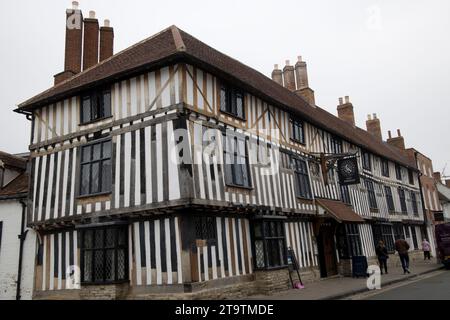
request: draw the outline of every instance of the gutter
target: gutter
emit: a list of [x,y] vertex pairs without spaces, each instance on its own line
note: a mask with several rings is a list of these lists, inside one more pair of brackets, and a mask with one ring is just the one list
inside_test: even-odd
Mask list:
[[21,224],[20,235],[19,233],[18,237],[20,240],[20,244],[19,255],[17,279],[16,284],[17,282],[16,293],[16,300],[20,300],[21,296],[21,282],[22,272],[23,254],[24,244],[28,230],[24,230],[25,224],[26,204],[23,200],[19,200],[22,205],[22,211]]

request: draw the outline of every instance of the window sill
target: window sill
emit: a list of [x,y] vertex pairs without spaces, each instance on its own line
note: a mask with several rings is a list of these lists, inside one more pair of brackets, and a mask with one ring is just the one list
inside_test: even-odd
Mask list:
[[290,138],[291,142],[294,142],[303,146],[306,146],[306,142],[303,142],[294,138]]
[[269,267],[261,268],[255,268],[255,271],[262,271],[260,272],[269,271],[274,271],[288,268],[288,265],[284,265],[282,266]]
[[96,193],[94,194],[82,195],[77,196],[76,199],[82,199],[93,198],[98,197],[111,195],[113,193],[110,191],[106,192]]
[[89,125],[90,124],[91,124],[105,120],[113,118],[112,114],[111,116],[101,118],[89,121],[90,122],[80,123],[79,125],[80,127]]
[[228,116],[230,116],[238,120],[246,122],[247,121],[245,117],[240,117],[230,112],[224,111],[225,110],[220,110],[220,112]]
[[300,196],[296,196],[296,199],[303,201],[307,201],[312,202],[313,200],[313,198],[309,198]]
[[250,191],[254,189],[252,186],[245,186],[230,184],[229,185],[227,182],[226,187],[233,188],[237,188],[241,189],[250,190]]
[[81,285],[84,286],[99,286],[116,285],[129,284],[129,280],[119,280],[117,281],[99,282],[81,282]]

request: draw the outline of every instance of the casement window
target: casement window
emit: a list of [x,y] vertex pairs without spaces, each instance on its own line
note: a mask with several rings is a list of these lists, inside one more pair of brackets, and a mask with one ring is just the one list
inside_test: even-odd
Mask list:
[[410,185],[414,185],[414,175],[412,170],[410,169],[408,169],[408,180]]
[[365,179],[365,183],[368,194],[369,206],[372,209],[378,209],[376,198],[373,181]]
[[389,164],[388,160],[384,159],[381,159],[381,172],[383,176],[388,177],[390,176],[389,169]]
[[217,239],[216,232],[216,221],[214,217],[202,216],[196,216],[198,217],[194,217],[196,239],[207,240],[213,240]]
[[375,246],[376,247],[381,239],[384,243],[388,251],[389,252],[393,253],[395,250],[394,244],[394,240],[392,228],[392,225],[386,224],[374,224],[372,225],[373,237]]
[[220,101],[220,110],[235,117],[245,120],[244,97],[243,91],[225,84],[221,84]]
[[112,178],[111,155],[111,140],[90,144],[82,147],[81,154],[80,173],[81,177],[80,186],[80,196],[83,196],[101,194],[111,192]]
[[393,225],[393,229],[394,237],[395,240],[402,239],[406,238],[405,237],[403,226],[402,224],[397,223]]
[[348,185],[340,185],[341,194],[341,198],[342,202],[347,203],[345,204],[351,205],[351,201],[350,196]]
[[284,226],[284,222],[279,220],[268,220],[258,219],[252,221],[252,228],[255,257],[255,269],[268,269],[282,267],[287,265],[285,239]]
[[330,144],[331,142],[331,153],[338,154],[342,153],[343,148],[342,139],[339,138],[335,136],[332,136],[331,139]]
[[396,164],[395,163],[396,179],[401,181],[402,179],[402,170],[400,165]]
[[418,207],[416,195],[412,190],[410,195],[411,197],[411,198],[413,213],[416,215],[418,215]]
[[128,280],[127,235],[127,226],[115,226],[115,227],[88,229],[81,230],[81,279],[82,283],[91,284],[114,283],[123,282]]
[[407,212],[406,198],[404,189],[400,187],[398,189],[399,200],[400,198],[401,212],[404,214],[408,213]]
[[362,153],[362,165],[363,169],[369,170],[370,172],[371,168],[371,160],[370,153],[366,151],[363,150]]
[[244,137],[233,136],[228,134],[229,135],[224,135],[224,142],[225,140],[224,149],[225,171],[226,184],[230,186],[242,187],[247,188],[251,188],[251,180],[249,166],[249,162],[248,151],[246,145],[246,138]]
[[80,119],[81,124],[84,124],[109,117],[111,116],[111,92],[109,88],[105,88],[107,89],[103,89],[90,92],[81,96],[81,115]]
[[304,123],[301,119],[295,118],[291,118],[291,123],[292,135],[291,139],[299,143],[304,144],[306,143],[305,136],[304,127]]
[[386,200],[389,212],[394,212],[395,210],[394,202],[391,187],[389,186],[384,186]]
[[307,165],[305,161],[296,157],[291,158],[293,168],[297,183],[296,196],[303,198],[310,199],[312,198],[312,194],[311,190],[309,177]]
[[411,235],[413,242],[414,249],[417,250],[419,249],[418,245],[418,241],[415,227],[413,225],[411,228]]
[[354,256],[359,256],[363,255],[362,248],[361,240],[358,226],[355,224],[340,224],[337,229],[336,234],[337,247],[340,259],[348,259]]

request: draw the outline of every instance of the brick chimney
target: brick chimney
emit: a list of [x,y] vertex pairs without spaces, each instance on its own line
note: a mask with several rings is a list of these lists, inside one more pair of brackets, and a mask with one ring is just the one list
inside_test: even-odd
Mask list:
[[397,137],[392,137],[391,131],[388,131],[388,136],[387,143],[401,150],[405,150],[405,144],[403,136],[401,134],[400,129],[397,129]]
[[290,61],[288,60],[286,60],[286,64],[283,70],[284,86],[288,89],[292,91],[295,91],[296,89],[295,78],[295,74],[294,67],[290,65]]
[[283,85],[283,74],[281,68],[280,70],[278,64],[275,64],[274,66],[274,70],[272,72],[272,80],[276,82],[281,85]]
[[65,56],[64,71],[55,75],[54,80],[55,85],[68,79],[77,73],[81,72],[82,50],[83,19],[82,12],[78,8],[79,5],[77,1],[72,1],[72,9],[66,9],[66,25],[65,48]]
[[353,126],[355,126],[355,120],[354,115],[353,106],[349,99],[349,96],[345,96],[345,102],[342,97],[340,98],[339,99],[339,104],[337,107],[338,116],[340,119],[345,121]]
[[376,113],[374,113],[373,116],[373,118],[369,113],[368,118],[366,121],[366,125],[367,131],[379,139],[382,140],[382,134],[380,121],[377,117]]
[[433,174],[433,178],[434,178],[436,182],[442,183],[442,179],[441,174],[440,172],[434,172]]
[[296,93],[304,98],[310,105],[315,107],[315,97],[314,92],[309,86],[307,70],[307,64],[303,61],[301,56],[298,56],[298,60],[295,66],[296,84]]
[[100,28],[100,58],[99,60],[100,62],[107,59],[113,55],[114,37],[114,30],[110,25],[110,21],[106,19],[105,21],[104,19],[104,24],[105,25]]
[[99,57],[99,25],[98,20],[95,16],[95,11],[89,11],[89,18],[84,18],[84,41],[83,64],[83,71],[97,64]]

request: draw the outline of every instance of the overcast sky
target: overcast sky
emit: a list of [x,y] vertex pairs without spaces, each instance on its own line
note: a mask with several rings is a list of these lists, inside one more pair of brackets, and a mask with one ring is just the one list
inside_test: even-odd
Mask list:
[[[260,0],[256,1],[230,0],[225,1],[205,0],[150,1],[126,0],[80,0],[80,6],[86,17],[89,10],[95,10],[100,21],[108,17],[115,30],[115,53],[173,24],[222,52],[231,56],[269,76],[275,63],[282,65],[287,58],[294,63],[300,54],[308,64],[310,86],[315,91],[317,104],[335,114],[339,96],[349,95],[354,106],[357,125],[364,128],[367,114],[378,113],[385,139],[388,131],[400,128],[408,147],[414,147],[433,159],[435,171],[441,171],[448,162],[446,174],[450,176],[450,0],[382,0],[276,1]],[[71,1],[60,0],[14,1],[2,1],[2,19],[0,19],[1,60],[0,85],[0,123],[1,129],[0,150],[13,153],[26,152],[30,137],[30,126],[25,117],[12,112],[17,104],[51,86],[53,82],[53,75],[63,70],[65,22],[65,9],[71,7]]]

